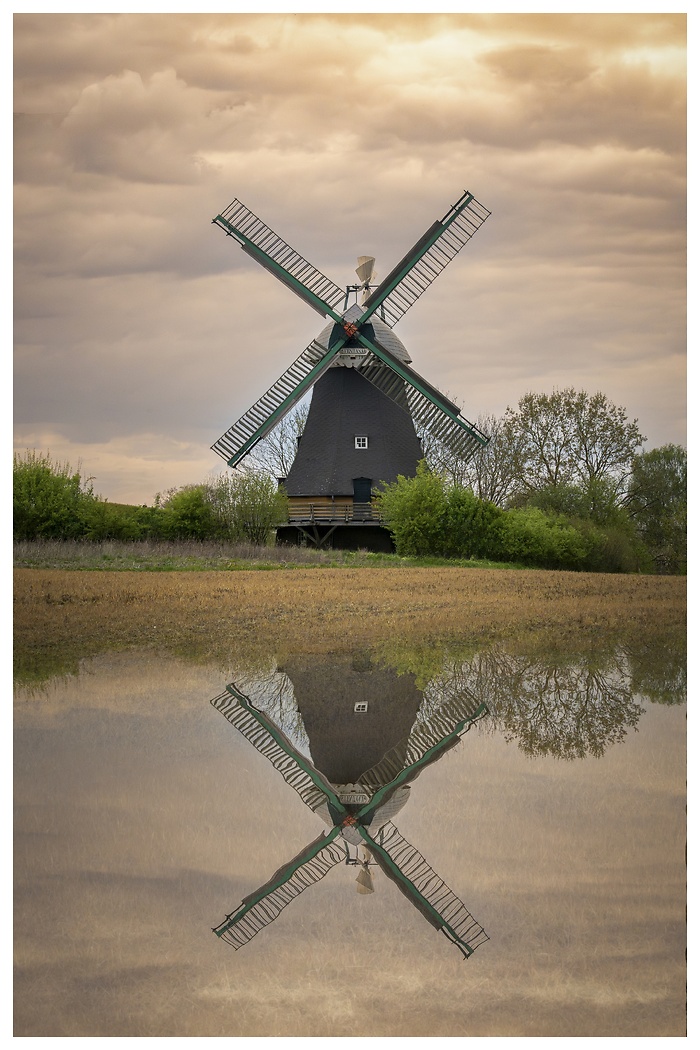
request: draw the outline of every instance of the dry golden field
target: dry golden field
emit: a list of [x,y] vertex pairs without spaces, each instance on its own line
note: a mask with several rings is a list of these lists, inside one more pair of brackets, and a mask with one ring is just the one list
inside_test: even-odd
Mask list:
[[346,651],[392,639],[412,641],[518,638],[546,635],[550,641],[569,646],[582,636],[636,636],[681,630],[685,622],[686,578],[506,570],[406,568],[214,572],[78,572],[32,569],[15,569],[15,651],[20,661],[58,655],[80,657],[111,648],[144,648],[186,652],[195,657],[218,656],[234,650],[271,649],[302,652]]

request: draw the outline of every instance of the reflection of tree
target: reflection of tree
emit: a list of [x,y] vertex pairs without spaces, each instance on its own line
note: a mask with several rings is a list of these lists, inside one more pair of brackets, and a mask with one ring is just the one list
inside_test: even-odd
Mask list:
[[602,756],[608,747],[623,740],[629,729],[635,729],[643,710],[633,692],[627,655],[619,648],[603,659],[546,662],[527,655],[514,655],[502,650],[492,649],[476,654],[466,661],[451,662],[427,685],[421,715],[429,715],[433,698],[448,690],[455,693],[466,691],[489,706],[491,727],[503,733],[507,740],[516,740],[520,748],[529,755],[547,755],[567,759]]
[[632,690],[652,702],[673,705],[685,702],[687,694],[687,640],[684,632],[677,632],[666,637],[654,639],[653,643],[648,641],[638,641],[624,646],[630,666]]
[[643,709],[634,698],[629,687],[629,676],[623,661],[615,655],[606,668],[578,664],[556,667],[543,667],[502,663],[499,669],[500,685],[497,701],[494,707],[507,739],[517,738],[521,748],[528,754],[549,754],[566,759],[581,758],[588,754],[600,758],[610,745],[622,742],[629,728],[635,729]]
[[[377,663],[400,677],[408,677],[422,694],[415,726],[429,720],[446,697],[470,696],[486,704],[491,714],[480,726],[502,733],[529,755],[548,755],[565,759],[602,756],[609,747],[624,740],[627,733],[637,728],[645,701],[669,704],[683,703],[686,698],[686,636],[678,633],[610,644],[605,649],[512,652],[498,646],[476,652],[473,640],[446,651],[429,644],[411,647],[388,644],[361,668],[353,663],[353,671],[367,670],[369,695],[384,696],[388,685],[380,676],[372,683]],[[262,677],[259,671],[245,681],[247,690],[302,748],[309,747],[288,676],[271,668]],[[315,670],[320,690],[327,689],[329,671],[320,657]],[[340,668],[334,665],[333,677],[340,675]]]
[[308,737],[294,695],[294,688],[287,675],[277,667],[277,662],[273,659],[265,665],[245,670],[237,670],[236,677],[240,688],[246,693],[259,709],[265,712],[293,741],[299,749],[308,754]]

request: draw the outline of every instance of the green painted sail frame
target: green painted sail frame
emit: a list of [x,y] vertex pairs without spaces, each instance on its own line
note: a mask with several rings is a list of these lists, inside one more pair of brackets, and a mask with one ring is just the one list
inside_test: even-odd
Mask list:
[[443,219],[435,222],[413,247],[369,298],[366,304],[368,308],[359,320],[357,324],[364,324],[375,311],[391,294],[430,249],[449,228],[452,224],[476,198],[469,191],[465,191],[462,197],[448,212]]

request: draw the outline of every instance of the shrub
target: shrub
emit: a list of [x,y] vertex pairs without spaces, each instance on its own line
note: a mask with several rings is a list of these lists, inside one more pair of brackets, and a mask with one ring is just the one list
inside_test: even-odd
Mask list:
[[205,484],[185,486],[171,494],[162,505],[163,514],[161,524],[164,538],[173,539],[191,539],[200,540],[224,537],[225,529],[221,520],[208,497],[208,488]]
[[383,519],[392,534],[397,552],[400,556],[424,556],[442,554],[445,546],[446,510],[445,486],[442,478],[430,471],[424,460],[420,462],[414,479],[399,475],[396,482],[386,486],[377,495],[376,501]]
[[85,535],[87,517],[98,500],[92,489],[92,479],[82,479],[80,470],[75,471],[66,463],[54,463],[49,455],[30,450],[23,455],[15,454],[13,461],[13,533],[15,539],[55,538],[72,539]]
[[503,511],[494,531],[497,536],[497,545],[493,555],[506,560],[549,568],[574,570],[581,569],[588,552],[588,545],[580,532],[563,517],[550,515],[537,508],[529,507]]
[[263,545],[269,542],[276,527],[288,521],[288,499],[268,473],[261,471],[249,471],[227,474],[222,474],[206,487],[205,498],[222,534],[233,540],[245,539],[252,544]]

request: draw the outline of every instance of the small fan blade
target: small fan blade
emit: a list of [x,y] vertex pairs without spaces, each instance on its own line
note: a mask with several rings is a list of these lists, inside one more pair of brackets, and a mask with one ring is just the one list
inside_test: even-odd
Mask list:
[[357,259],[358,265],[355,271],[362,283],[365,284],[369,283],[372,279],[374,275],[374,269],[375,257],[362,256]]

